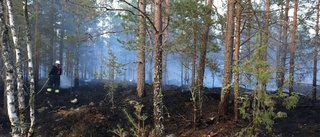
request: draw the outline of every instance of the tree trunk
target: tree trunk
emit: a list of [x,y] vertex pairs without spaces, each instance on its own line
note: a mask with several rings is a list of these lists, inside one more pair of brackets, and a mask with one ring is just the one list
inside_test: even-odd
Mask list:
[[[197,114],[198,109],[197,106],[197,94],[195,94],[199,91],[196,81],[196,77],[197,59],[197,54],[198,32],[198,26],[197,17],[195,14],[193,17],[193,43],[192,58],[193,56],[192,61],[192,80],[191,90],[193,105],[193,126],[194,130],[196,128]],[[196,4],[198,1],[199,0],[196,0]]]
[[[80,84],[79,75],[80,61],[79,57],[80,59],[80,37],[81,36],[77,35],[76,39],[77,38],[75,53],[75,56],[74,61],[75,59],[74,66],[74,87],[77,88],[78,88]],[[77,34],[81,34],[80,33],[80,28],[81,24],[80,21],[80,17],[78,17],[76,23],[77,21],[77,29],[76,27],[77,31],[76,29]]]
[[284,25],[283,16],[283,4],[281,1],[280,5],[281,7],[280,12],[279,23],[280,21],[279,30],[279,43],[278,41],[279,45],[277,46],[276,53],[276,64],[277,68],[276,77],[276,82],[278,90],[280,89],[282,84],[281,79],[281,70],[282,72],[281,66],[281,62],[282,50],[281,50],[283,46],[282,44],[283,42],[283,23]]
[[183,56],[181,56],[180,65],[180,81],[181,87],[183,87],[185,82],[184,81],[184,72],[185,74],[184,69],[184,63],[183,59],[184,61]]
[[227,107],[228,99],[230,91],[231,86],[232,72],[231,67],[232,69],[232,62],[233,48],[233,44],[234,24],[234,10],[235,0],[228,0],[227,16],[226,33],[225,39],[224,54],[224,66],[223,79],[221,95],[221,99],[219,103],[218,109],[219,119],[220,121],[220,118],[225,116],[227,111]]
[[79,55],[80,57],[79,52],[79,45],[78,43],[76,51],[76,55],[77,57],[75,59],[75,67],[74,71],[75,69],[74,74],[74,87],[77,88],[78,88],[80,84],[79,75],[79,68],[80,66]]
[[[167,53],[166,50],[163,50],[163,53],[162,57],[163,55],[162,68],[162,85],[164,86],[168,84],[167,81],[168,83],[167,78],[167,71],[168,73],[167,68],[167,64],[168,60],[167,62],[168,55],[168,51]],[[164,38],[167,38],[165,37],[166,35],[166,33],[164,31]]]
[[[53,63],[55,59],[56,61],[54,54],[54,39],[55,35],[54,28],[55,21],[54,20],[54,6],[50,6],[50,10],[49,14],[50,12],[49,19],[48,30],[51,30],[47,33],[49,33],[49,35],[51,35],[49,38],[48,50],[49,50],[48,52],[49,62],[46,62],[50,64],[48,64],[48,68],[49,72],[52,66],[52,62]],[[54,5],[54,0],[51,0],[51,5]]]
[[284,23],[283,34],[283,44],[280,52],[282,53],[280,63],[280,67],[281,71],[279,72],[280,77],[279,86],[278,86],[280,91],[284,91],[283,90],[284,83],[285,77],[286,68],[285,70],[286,62],[287,50],[288,44],[287,40],[288,38],[289,18],[288,14],[289,8],[289,0],[286,0],[285,7]]
[[290,65],[289,72],[290,76],[289,85],[289,93],[292,93],[293,92],[294,76],[294,66],[295,62],[294,64],[295,52],[295,39],[297,24],[297,14],[298,4],[298,0],[294,0],[294,15],[292,27],[292,40],[290,54]]
[[[266,8],[264,30],[262,34],[263,39],[262,40],[262,46],[266,46],[266,50],[264,51],[263,52],[263,61],[267,63],[268,62],[267,57],[268,41],[269,35],[269,31],[268,27],[269,27],[270,9],[270,0],[267,0],[266,3]],[[263,79],[262,82],[262,91],[265,92],[267,91],[267,83],[268,79]],[[263,66],[262,70],[265,72],[268,71],[267,68],[268,70],[267,66]]]
[[24,0],[23,4],[24,14],[25,23],[26,41],[27,46],[28,64],[28,71],[30,82],[29,81],[29,86],[30,92],[29,103],[30,109],[29,107],[30,115],[30,126],[28,132],[28,137],[29,137],[33,136],[35,128],[35,105],[34,107],[35,101],[35,90],[34,86],[33,63],[31,45],[31,39],[29,25],[29,21],[27,4],[27,0]]
[[[153,82],[153,72],[154,70],[150,68],[153,68],[153,63],[154,53],[152,50],[149,54],[149,65],[148,65],[150,69],[149,69],[148,73],[149,71],[149,76],[148,74],[149,78],[147,79],[149,79],[149,83],[152,84]],[[150,41],[150,46],[152,46],[152,41]]]
[[[165,3],[163,3],[165,6],[165,10],[164,25],[164,29],[165,27],[163,34],[164,32],[164,43],[167,43],[169,39],[169,33],[168,29],[169,23],[169,17],[170,19],[169,14],[170,14],[169,11],[170,5],[169,0],[164,0],[163,2]],[[168,83],[167,63],[168,53],[166,50],[163,50],[163,61],[162,78],[162,85],[167,85]],[[168,49],[167,47],[166,49]]]
[[319,30],[319,25],[320,9],[320,0],[318,0],[317,10],[316,27],[314,49],[314,56],[313,77],[313,95],[312,93],[313,102],[315,103],[317,99],[317,72],[318,56],[318,46]]
[[138,51],[138,63],[137,82],[137,93],[139,99],[145,95],[145,51],[146,43],[145,45],[146,35],[146,21],[143,13],[140,12],[145,12],[146,6],[146,1],[144,0],[140,0],[138,1],[139,7],[139,11],[140,9],[139,16],[139,32]]
[[[247,39],[246,38],[247,42],[246,46],[247,48],[247,55],[246,60],[250,60],[252,58],[251,51],[252,53],[251,44],[251,35],[252,19],[252,14],[248,14],[247,17],[248,15],[247,20],[247,31],[246,35]],[[246,76],[247,81],[249,81],[250,86],[252,82],[252,75],[251,73],[247,73]]]
[[204,74],[205,70],[206,60],[207,47],[209,40],[208,42],[209,36],[209,31],[211,24],[210,26],[211,20],[211,14],[212,8],[211,10],[212,4],[212,0],[208,0],[207,3],[208,10],[206,14],[205,13],[204,22],[204,27],[201,42],[200,53],[200,57],[198,69],[198,76],[197,83],[201,90],[203,87]]
[[198,69],[198,73],[197,86],[199,87],[198,94],[198,102],[199,114],[201,117],[202,113],[202,100],[203,94],[202,96],[203,88],[203,83],[205,70],[206,62],[206,58],[207,48],[209,41],[209,32],[211,24],[211,18],[212,8],[211,10],[212,4],[212,0],[207,0],[206,7],[207,5],[207,11],[204,16],[204,21],[203,28],[204,26],[202,37],[200,51],[200,57]]
[[193,43],[192,47],[193,45],[192,58],[193,56],[192,61],[192,80],[191,82],[192,90],[194,90],[196,85],[196,79],[195,81],[196,73],[196,69],[197,63],[196,65],[197,55],[197,40],[198,42],[197,36],[198,26],[197,28],[196,18],[194,18],[193,33]]
[[235,30],[236,34],[235,43],[234,63],[234,98],[234,120],[235,122],[238,121],[238,101],[239,85],[239,74],[240,70],[239,65],[239,61],[240,53],[239,55],[240,47],[240,36],[241,16],[242,8],[241,10],[241,5],[240,1],[237,1],[236,4],[236,26]]
[[59,38],[59,55],[58,59],[60,60],[61,64],[61,66],[65,65],[63,64],[64,60],[63,59],[64,45],[65,31],[64,27],[65,23],[64,24],[65,16],[65,1],[63,0],[61,0],[61,4],[60,2],[61,6],[60,4],[61,10],[60,8],[62,15],[60,21],[61,22],[60,26],[60,30],[61,32]]
[[39,44],[38,39],[39,39],[38,34],[39,33],[38,30],[38,26],[39,22],[38,21],[39,17],[38,17],[39,15],[38,0],[35,0],[35,7],[34,5],[35,11],[34,16],[35,16],[34,35],[34,45],[33,49],[34,53],[34,72],[35,84],[35,88],[36,90],[38,86],[39,76],[39,64],[38,53],[39,55],[38,50],[39,52],[38,47],[38,42]]
[[154,95],[153,99],[154,105],[154,116],[155,134],[157,136],[162,136],[164,132],[163,117],[163,97],[161,84],[162,80],[162,13],[161,9],[162,7],[162,0],[156,0],[154,1],[155,13],[154,17],[155,33],[155,48],[156,52],[155,53],[154,82]]
[[18,95],[17,93],[18,99],[18,103],[20,122],[21,132],[21,136],[26,136],[27,131],[26,124],[26,120],[25,107],[26,109],[25,103],[25,99],[23,85],[23,79],[22,66],[21,49],[21,45],[19,44],[17,34],[15,28],[15,24],[12,11],[12,2],[11,0],[7,0],[7,6],[8,10],[9,22],[11,32],[14,46],[15,50],[15,55],[16,60],[15,64],[17,76],[17,89]]
[[[0,21],[1,27],[1,34],[2,56],[4,61],[5,67],[5,81],[6,85],[5,86],[5,90],[7,101],[7,106],[8,114],[11,125],[11,135],[14,137],[19,137],[21,128],[20,125],[20,121],[17,113],[15,97],[14,92],[14,69],[12,61],[11,63],[12,57],[10,56],[12,52],[10,49],[8,45],[9,36],[7,27],[5,24],[4,15],[4,9],[6,6],[3,0],[0,0],[1,6],[0,18],[1,22]],[[10,2],[12,1],[8,1],[6,2]],[[11,4],[8,5],[11,6]]]

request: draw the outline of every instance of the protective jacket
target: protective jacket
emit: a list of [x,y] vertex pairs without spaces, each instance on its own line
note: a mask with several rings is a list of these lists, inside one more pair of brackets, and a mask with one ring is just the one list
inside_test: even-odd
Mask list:
[[58,64],[57,64],[53,66],[52,67],[52,68],[49,74],[50,75],[61,75],[62,74],[62,70]]
[[50,78],[48,85],[47,91],[49,92],[53,89],[51,88],[54,88],[56,93],[59,93],[60,80],[60,76],[62,73],[62,68],[58,65],[60,64],[55,64],[57,65],[52,66],[52,68],[49,74],[49,78]]

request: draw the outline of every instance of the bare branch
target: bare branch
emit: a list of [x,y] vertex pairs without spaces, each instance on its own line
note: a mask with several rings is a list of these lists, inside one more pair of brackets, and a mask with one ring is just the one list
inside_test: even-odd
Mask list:
[[134,15],[136,14],[133,12],[133,11],[125,9],[118,9],[105,6],[90,6],[82,4],[76,2],[66,1],[71,4],[76,5],[83,7],[91,8],[94,9],[98,9],[96,8],[101,9],[105,9],[107,11],[123,11],[128,12]]
[[90,40],[88,39],[92,40],[92,39],[106,34],[117,33],[125,32],[131,30],[138,30],[136,29],[124,29],[126,30],[112,31],[107,31],[100,33],[94,34],[86,33],[84,34],[88,36],[84,37],[79,41],[84,42]]
[[142,14],[144,15],[144,16],[149,22],[154,30],[156,30],[156,27],[155,27],[153,22],[152,21],[145,12],[143,12],[137,7],[133,5],[125,0],[120,0],[120,1],[125,3],[133,8],[137,10]]

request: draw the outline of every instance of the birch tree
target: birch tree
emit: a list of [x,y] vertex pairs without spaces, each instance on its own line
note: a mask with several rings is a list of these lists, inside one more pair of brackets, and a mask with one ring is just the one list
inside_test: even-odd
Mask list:
[[21,135],[24,136],[26,135],[26,117],[25,110],[26,106],[25,105],[25,101],[23,85],[22,63],[21,57],[22,55],[21,50],[21,46],[18,42],[18,39],[17,34],[15,29],[15,25],[14,18],[12,10],[12,2],[11,0],[7,0],[6,3],[9,19],[9,25],[12,36],[15,52],[15,56],[16,60],[15,64],[17,79],[17,89],[18,95],[17,93],[18,99],[18,104],[20,121],[21,131]]
[[11,135],[14,137],[19,137],[20,135],[20,129],[21,131],[19,116],[18,118],[17,110],[15,106],[16,104],[14,92],[15,92],[14,87],[14,71],[13,63],[10,61],[12,60],[10,48],[8,44],[8,39],[9,34],[8,33],[8,29],[5,23],[6,22],[5,20],[4,13],[6,5],[4,1],[0,0],[1,8],[0,14],[1,34],[2,55],[4,61],[6,74],[5,81],[6,85],[5,86],[5,90],[7,101],[7,106],[8,114],[11,125]]
[[28,137],[29,137],[33,136],[35,128],[35,85],[33,71],[33,63],[32,52],[31,47],[32,49],[31,42],[31,38],[29,26],[30,25],[29,20],[27,4],[27,0],[24,0],[23,3],[24,15],[25,23],[26,41],[27,51],[28,65],[29,83],[29,91],[30,95],[29,100],[29,107],[30,115],[29,113],[30,119],[30,124],[28,133]]

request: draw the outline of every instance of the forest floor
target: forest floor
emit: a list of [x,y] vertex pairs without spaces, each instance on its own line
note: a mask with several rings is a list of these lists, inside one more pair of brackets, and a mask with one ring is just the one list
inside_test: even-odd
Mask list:
[[[144,105],[141,113],[148,117],[143,123],[145,131],[151,131],[153,110],[153,103],[152,86],[147,86],[147,95],[142,99],[137,99],[134,86],[128,86],[124,88],[119,88],[114,93],[114,107],[112,104],[102,83],[86,83],[76,89],[75,88],[62,90],[59,94],[46,95],[44,90],[36,96],[36,128],[35,137],[107,137],[118,136],[114,133],[123,130],[122,134],[130,134],[127,136],[132,136],[132,131],[137,131],[130,122],[124,110],[131,116],[133,120],[137,120],[134,114],[135,110],[132,102],[139,102]],[[193,107],[190,92],[182,92],[181,88],[173,86],[163,88],[164,99],[164,124],[166,137],[206,137],[209,135],[217,137],[233,137],[242,128],[247,127],[248,123],[244,120],[240,120],[236,123],[231,122],[231,117],[225,118],[226,122],[216,122],[217,114],[217,109],[220,96],[220,88],[206,89],[206,94],[204,100],[202,112],[203,116],[199,119],[194,128],[192,123],[193,113]],[[282,108],[277,108],[276,111],[281,110],[287,112],[287,118],[276,119],[273,128],[272,132],[262,131],[259,136],[280,136],[287,137],[291,136],[308,137],[320,137],[320,105],[313,106],[305,103],[306,99],[302,98],[304,103],[298,105],[295,109],[289,110],[285,110]],[[7,116],[4,115],[3,104],[0,104],[0,137],[10,137],[10,124]],[[77,103],[70,102],[77,97]],[[0,99],[3,100],[3,95]]]

